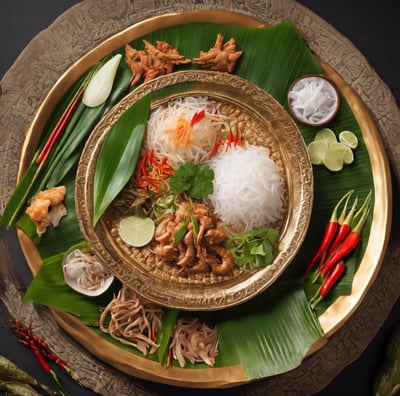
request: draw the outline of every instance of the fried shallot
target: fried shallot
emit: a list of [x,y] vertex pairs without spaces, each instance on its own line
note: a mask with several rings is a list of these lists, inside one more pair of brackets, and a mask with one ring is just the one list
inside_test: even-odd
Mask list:
[[235,40],[232,38],[228,41],[224,43],[224,37],[220,34],[218,34],[214,47],[206,51],[200,51],[200,55],[198,58],[194,58],[193,62],[200,65],[203,68],[218,71],[232,73],[237,61],[240,57],[242,55],[242,51],[238,51],[237,49]]
[[171,73],[176,65],[188,64],[192,61],[179,54],[178,50],[165,41],[157,41],[157,47],[145,40],[143,40],[145,46],[144,50],[138,50],[127,44],[125,47],[125,59],[128,66],[132,72],[132,76],[131,85],[135,85],[143,77],[145,82],[149,81],[159,76]]
[[218,343],[219,335],[216,327],[212,329],[205,324],[201,322],[196,318],[179,318],[175,325],[170,346],[170,351],[174,359],[178,360],[181,367],[185,366],[187,361],[193,364],[196,363],[205,363],[210,366],[214,366],[215,362],[215,358],[218,354]]
[[113,298],[101,314],[99,324],[101,331],[108,334],[115,339],[126,345],[133,346],[145,355],[155,353],[159,345],[155,342],[156,334],[162,327],[162,317],[164,312],[161,307],[145,300],[140,297],[131,289],[123,285],[117,296]]
[[62,203],[66,194],[66,186],[57,186],[46,190],[40,191],[31,201],[30,205],[27,207],[26,212],[36,226],[36,231],[39,236],[46,232],[48,226],[53,225],[51,226],[57,227],[62,217],[67,214],[67,209]]

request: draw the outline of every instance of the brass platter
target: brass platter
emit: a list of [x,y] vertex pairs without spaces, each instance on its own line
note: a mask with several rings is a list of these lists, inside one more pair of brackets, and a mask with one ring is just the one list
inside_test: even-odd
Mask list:
[[[357,94],[333,69],[321,62],[327,76],[335,82],[350,105],[362,131],[371,162],[376,200],[373,211],[373,220],[367,248],[358,270],[354,278],[352,294],[338,299],[319,319],[326,338],[312,348],[309,353],[315,352],[347,321],[361,303],[378,273],[389,238],[391,213],[391,183],[389,167],[383,144],[374,120],[368,109]],[[123,372],[136,377],[168,384],[200,388],[220,388],[234,386],[249,381],[242,367],[238,365],[220,368],[200,369],[180,369],[168,370],[156,363],[135,355],[107,342],[73,316],[63,311],[52,309],[53,315],[58,322],[70,335],[98,358]],[[163,27],[177,24],[203,21],[242,25],[257,27],[266,25],[256,19],[237,13],[218,11],[202,11],[198,12],[178,13],[152,18],[135,24],[108,39],[81,58],[63,74],[49,93],[37,112],[28,130],[21,157],[19,179],[29,164],[37,144],[39,133],[56,103],[79,76],[94,63],[126,42],[130,41],[146,33]],[[41,262],[39,255],[31,240],[19,231],[20,244],[33,274],[36,275],[40,268]]]

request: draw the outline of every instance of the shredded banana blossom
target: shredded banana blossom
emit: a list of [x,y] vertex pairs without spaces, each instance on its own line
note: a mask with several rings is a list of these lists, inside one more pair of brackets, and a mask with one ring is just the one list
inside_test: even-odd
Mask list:
[[181,367],[185,366],[187,361],[193,364],[196,363],[205,363],[210,366],[214,366],[215,362],[215,358],[218,354],[218,343],[219,335],[216,327],[212,329],[205,324],[201,322],[196,318],[179,318],[176,323],[173,334],[170,346],[170,350],[174,359],[178,360]]
[[137,349],[145,355],[155,353],[159,345],[155,342],[156,334],[162,327],[162,317],[164,312],[160,306],[149,302],[141,298],[130,288],[123,286],[116,297],[112,300],[102,312],[99,323],[101,331],[108,334],[115,339],[126,345],[130,345]]

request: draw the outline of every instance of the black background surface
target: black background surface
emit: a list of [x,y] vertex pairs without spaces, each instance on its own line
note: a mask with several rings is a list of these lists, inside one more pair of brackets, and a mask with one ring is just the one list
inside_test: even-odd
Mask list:
[[[301,0],[300,2],[315,12],[348,38],[368,60],[381,78],[390,87],[400,104],[400,25],[397,11],[398,1],[394,0],[332,0]],[[0,11],[0,80],[6,72],[35,35],[50,24],[63,12],[78,2],[77,0],[1,0]],[[323,390],[317,394],[320,396],[353,395],[366,396],[372,394],[372,380],[381,361],[388,336],[400,319],[400,301],[395,304],[390,315],[375,337],[356,361],[347,367]],[[14,338],[12,333],[4,326],[7,316],[4,307],[0,306],[0,354],[11,359],[38,379],[50,385],[48,378],[41,370],[34,357]],[[62,379],[71,395],[88,396],[95,393],[79,387],[63,375]],[[154,387],[162,394],[181,394],[179,390],[156,386]],[[23,281],[28,285],[30,280],[30,272],[22,269]],[[214,391],[192,391],[191,395],[213,395]],[[240,390],[230,389],[223,393],[229,395],[240,394]],[[23,257],[16,246],[17,254],[21,255],[20,260],[23,261]],[[12,244],[17,242],[11,233]]]

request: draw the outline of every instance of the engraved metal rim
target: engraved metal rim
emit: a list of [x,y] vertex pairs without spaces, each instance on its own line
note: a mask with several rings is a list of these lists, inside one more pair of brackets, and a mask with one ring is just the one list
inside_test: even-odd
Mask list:
[[[85,238],[91,247],[107,264],[111,272],[124,283],[135,290],[146,299],[164,306],[188,310],[215,310],[222,309],[245,302],[263,291],[274,282],[295,257],[305,237],[311,215],[313,199],[313,183],[312,168],[304,141],[296,125],[280,104],[275,99],[260,88],[239,77],[223,73],[203,71],[182,71],[158,78],[141,86],[129,94],[102,119],[93,131],[86,144],[78,166],[75,201],[78,221]],[[150,92],[157,91],[164,87],[184,82],[195,82],[196,86],[193,93],[218,97],[223,96],[237,103],[238,92],[251,92],[251,95],[241,95],[241,101],[248,102],[241,105],[248,107],[262,120],[267,105],[272,106],[276,115],[288,125],[288,133],[279,135],[279,145],[285,166],[289,195],[288,218],[284,224],[279,244],[280,252],[272,264],[255,272],[222,284],[208,285],[190,285],[190,292],[187,286],[152,277],[148,272],[140,271],[130,259],[115,253],[102,220],[93,228],[92,224],[93,204],[93,184],[95,163],[102,144],[111,127],[123,112],[133,103]]]

